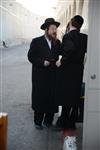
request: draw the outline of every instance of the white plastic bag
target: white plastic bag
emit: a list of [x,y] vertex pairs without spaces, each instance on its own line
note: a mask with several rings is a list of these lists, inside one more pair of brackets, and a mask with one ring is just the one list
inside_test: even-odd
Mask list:
[[64,140],[63,150],[77,150],[76,139],[76,137],[74,136],[66,136]]

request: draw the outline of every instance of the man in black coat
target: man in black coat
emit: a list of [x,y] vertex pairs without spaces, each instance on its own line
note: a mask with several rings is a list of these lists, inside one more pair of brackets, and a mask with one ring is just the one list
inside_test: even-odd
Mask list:
[[56,62],[59,58],[60,45],[60,41],[57,38],[57,28],[59,27],[60,23],[55,21],[53,18],[50,18],[46,19],[44,24],[41,27],[41,29],[45,30],[45,35],[36,38],[32,40],[28,54],[28,59],[32,64],[32,108],[34,111],[34,121],[36,128],[41,129],[42,129],[42,124],[47,127],[50,127],[52,123],[54,115],[54,113],[58,112],[58,108],[56,104],[55,106],[54,99],[55,86],[56,68],[57,70]]
[[[75,124],[77,112],[77,108],[80,97],[81,86],[83,77],[83,73],[84,65],[83,66],[84,61],[84,57],[86,52],[87,46],[87,35],[85,34],[80,33],[80,30],[84,21],[82,17],[78,15],[71,19],[69,26],[69,31],[68,33],[64,35],[62,43],[62,58],[60,62],[59,60],[56,64],[58,67],[58,72],[56,84],[56,100],[55,98],[57,104],[62,106],[62,113],[58,120],[56,125],[57,125],[58,128],[63,128],[74,129],[76,128]],[[74,110],[73,115],[72,114],[70,118],[71,108]]]

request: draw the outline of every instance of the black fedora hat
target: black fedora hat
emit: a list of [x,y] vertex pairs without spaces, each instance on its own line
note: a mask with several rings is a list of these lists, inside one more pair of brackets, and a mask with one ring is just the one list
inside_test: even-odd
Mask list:
[[56,19],[53,18],[47,18],[45,21],[45,23],[41,25],[41,29],[44,30],[48,27],[48,26],[54,24],[52,25],[56,25],[56,27],[59,27],[60,23],[54,20]]

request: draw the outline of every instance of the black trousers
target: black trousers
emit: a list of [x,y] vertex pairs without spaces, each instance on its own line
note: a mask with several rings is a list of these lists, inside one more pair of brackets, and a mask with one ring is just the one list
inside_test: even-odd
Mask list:
[[34,120],[35,124],[41,125],[43,123],[48,124],[52,124],[54,117],[54,113],[43,113],[35,111],[34,112]]
[[64,128],[74,127],[75,125],[76,120],[78,111],[77,106],[71,106],[67,105],[69,106],[62,106],[62,111],[61,115],[58,119],[57,121],[57,125]]

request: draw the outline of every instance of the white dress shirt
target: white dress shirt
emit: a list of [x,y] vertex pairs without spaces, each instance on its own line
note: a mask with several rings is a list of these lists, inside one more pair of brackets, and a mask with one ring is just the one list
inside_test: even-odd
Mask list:
[[52,45],[51,44],[51,40],[49,40],[45,35],[45,39],[46,39],[50,49],[51,50]]

